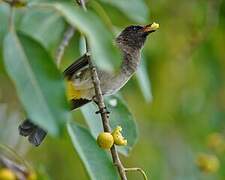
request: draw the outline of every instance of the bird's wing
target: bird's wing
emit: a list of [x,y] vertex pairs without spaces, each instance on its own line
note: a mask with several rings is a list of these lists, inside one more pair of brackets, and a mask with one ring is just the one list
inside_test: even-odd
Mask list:
[[[93,86],[91,78],[90,70],[89,69],[88,62],[90,57],[89,56],[85,54],[68,67],[64,72],[64,76],[69,82],[67,90],[69,94],[69,98],[71,103],[71,106],[72,110],[78,108],[87,103],[91,101],[93,96]],[[71,85],[72,82],[72,87]]]
[[92,101],[90,100],[85,99],[79,98],[81,99],[73,99],[70,101],[71,105],[71,110],[77,109],[78,108]]
[[72,78],[74,74],[78,72],[82,69],[88,66],[88,61],[90,57],[87,55],[85,54],[77,60],[66,69],[65,69],[63,74],[65,78],[70,79]]
[[[89,68],[88,63],[90,57],[89,56],[85,54],[68,67],[64,72],[64,76],[67,80],[67,89],[68,97],[71,102],[72,106],[72,109],[75,109],[91,101],[92,101],[92,99],[95,94],[94,88],[92,80],[91,73]],[[111,74],[105,71],[96,68],[101,84],[102,91],[103,93],[107,92],[108,87],[106,86],[112,78]]]

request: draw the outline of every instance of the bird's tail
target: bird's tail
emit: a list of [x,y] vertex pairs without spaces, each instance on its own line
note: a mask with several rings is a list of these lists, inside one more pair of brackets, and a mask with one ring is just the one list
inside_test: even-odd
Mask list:
[[41,144],[45,137],[47,133],[47,132],[31,122],[29,119],[27,119],[18,127],[20,135],[27,137],[28,137],[29,142],[35,146],[39,146]]

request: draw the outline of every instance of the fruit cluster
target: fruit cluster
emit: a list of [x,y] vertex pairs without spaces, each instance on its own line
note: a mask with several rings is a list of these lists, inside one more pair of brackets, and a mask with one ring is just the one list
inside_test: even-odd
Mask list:
[[122,128],[121,126],[117,126],[112,132],[113,133],[106,132],[102,132],[98,135],[97,142],[100,147],[104,149],[110,149],[114,144],[120,146],[125,146],[127,145],[127,141],[123,136],[121,132],[122,132]]

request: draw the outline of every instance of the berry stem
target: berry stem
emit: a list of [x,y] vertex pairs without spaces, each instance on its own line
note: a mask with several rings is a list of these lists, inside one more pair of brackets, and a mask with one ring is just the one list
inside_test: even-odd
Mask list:
[[141,173],[144,179],[144,180],[148,180],[147,176],[143,169],[139,168],[125,168],[126,173],[127,172],[132,171],[137,171]]

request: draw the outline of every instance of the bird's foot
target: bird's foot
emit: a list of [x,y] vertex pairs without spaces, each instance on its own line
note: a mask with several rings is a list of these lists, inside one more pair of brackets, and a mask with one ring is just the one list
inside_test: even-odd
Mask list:
[[109,116],[110,113],[106,107],[103,108],[95,112],[96,114],[103,113],[104,114],[105,113]]

